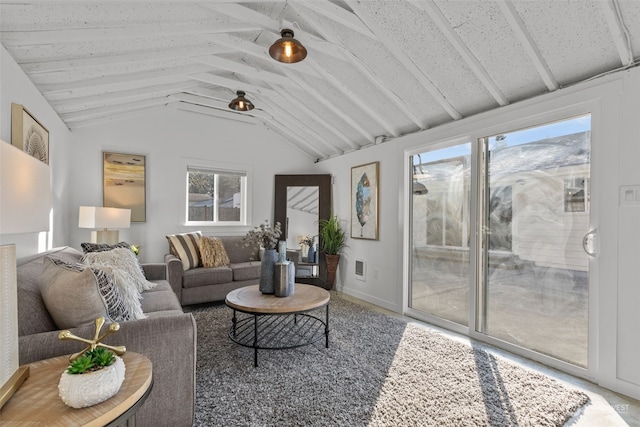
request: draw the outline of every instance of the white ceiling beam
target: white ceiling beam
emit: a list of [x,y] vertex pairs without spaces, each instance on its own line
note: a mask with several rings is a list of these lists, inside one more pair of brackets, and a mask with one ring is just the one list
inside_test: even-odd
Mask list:
[[251,77],[271,84],[284,85],[290,84],[289,79],[282,75],[259,69],[252,66],[223,58],[214,56],[204,56],[192,59],[196,62],[235,73],[250,75]]
[[265,87],[256,85],[238,80],[209,73],[198,73],[194,74],[189,74],[189,78],[218,86],[224,87],[228,88],[234,92],[241,90],[248,92],[252,91],[256,93],[270,93],[274,90]]
[[[168,96],[169,99],[207,107],[214,108],[224,111],[229,110],[228,101],[221,101],[206,97],[184,93],[177,93],[172,95]],[[253,110],[242,112],[241,115],[252,116],[261,119],[273,119],[273,117],[262,109],[258,108],[254,108]]]
[[210,67],[199,64],[176,67],[162,69],[158,71],[146,71],[124,74],[110,75],[82,80],[61,83],[38,85],[41,92],[45,97],[56,92],[73,92],[74,90],[87,89],[95,90],[99,88],[111,87],[115,90],[135,89],[144,86],[150,86],[160,83],[175,83],[179,81],[183,81],[187,79],[186,75],[199,73],[210,70]]
[[630,66],[634,61],[629,34],[623,22],[621,17],[617,0],[602,0],[599,3],[606,20],[615,45],[621,60],[623,66]]
[[356,14],[376,35],[377,40],[383,44],[387,49],[405,68],[410,74],[414,76],[422,86],[440,105],[453,119],[460,119],[463,117],[446,99],[439,90],[417,66],[413,62],[403,50],[401,46],[390,38],[380,26],[375,23],[375,22],[356,0],[345,0]]
[[307,126],[303,126],[297,118],[292,117],[288,111],[282,109],[269,98],[259,96],[257,99],[267,108],[272,112],[274,117],[278,117],[278,121],[289,129],[300,135],[307,135],[303,138],[308,141],[314,140],[314,146],[325,156],[327,155],[326,151],[320,150],[319,146],[323,146],[331,152],[338,154],[342,154],[342,151],[334,146],[324,139],[320,137]]
[[320,115],[310,109],[305,103],[300,101],[283,88],[276,93],[286,102],[284,103],[292,104],[293,109],[300,111],[312,118],[326,129],[338,139],[344,142],[344,143],[352,148],[359,148],[359,145],[355,143],[345,136],[343,132],[332,123],[327,120]]
[[217,100],[230,102],[237,95],[233,91],[227,88],[219,87],[214,88],[204,87],[193,87],[182,91],[186,93]]
[[345,122],[364,137],[368,141],[373,141],[375,137],[372,133],[365,129],[357,122],[353,119],[343,110],[332,102],[327,99],[314,88],[306,84],[297,76],[290,72],[286,72],[290,79],[294,81],[314,99],[333,111]]
[[452,27],[449,21],[433,1],[434,0],[409,0],[409,2],[419,9],[425,11],[436,24],[442,33],[453,46],[460,56],[501,107],[510,104],[500,89],[479,61]]
[[355,109],[362,111],[366,115],[373,121],[378,124],[390,135],[396,137],[400,136],[399,130],[384,117],[376,112],[362,97],[330,73],[315,60],[307,58],[310,64],[314,65],[316,69],[328,84],[334,87],[338,92],[342,93],[349,102],[352,110]]
[[171,36],[190,35],[195,36],[203,34],[227,33],[259,31],[260,27],[250,24],[215,24],[202,25],[156,25],[134,26],[124,26],[105,28],[92,28],[28,31],[0,31],[0,37],[4,45],[12,47],[29,46],[44,44],[81,43],[100,41],[127,40],[134,38],[146,39]]
[[225,111],[213,108],[182,102],[172,102],[166,105],[172,108],[185,111],[193,112],[210,116],[218,117],[224,119],[237,121],[254,125],[262,123],[254,117],[242,115],[232,110]]
[[299,151],[301,150],[314,160],[327,158],[326,154],[318,150],[319,149],[309,142],[304,138],[277,120],[273,119],[271,120],[266,120],[264,123],[267,128],[275,131],[284,137],[288,144]]
[[347,49],[333,31],[324,28],[313,20],[311,16],[300,6],[307,3],[289,3],[306,21],[317,32],[329,42],[335,44],[342,54],[345,59],[355,68],[394,105],[399,110],[421,130],[427,129],[427,124],[418,118],[407,106],[405,102],[390,89],[388,85],[382,83],[370,68],[364,65],[362,61],[352,52]]
[[231,52],[231,49],[220,46],[213,46],[211,47],[183,47],[166,49],[154,52],[144,51],[138,51],[133,53],[116,55],[83,56],[58,60],[44,61],[24,62],[19,64],[27,74],[37,74],[81,69],[83,68],[98,67],[103,65],[126,64],[140,62],[148,62],[162,60],[170,60],[184,58],[189,58],[207,55],[213,55]]
[[181,82],[174,84],[153,86],[117,92],[112,92],[96,95],[72,98],[67,98],[48,102],[59,114],[86,109],[123,103],[164,96],[177,92],[197,89],[199,82],[190,81]]
[[511,1],[498,1],[493,4],[498,6],[508,22],[515,36],[531,60],[535,68],[545,84],[550,91],[555,91],[560,87],[555,77],[551,71],[534,41]]
[[[132,118],[130,111],[126,111],[124,112],[118,112],[111,114],[88,120],[80,121],[76,122],[72,122],[67,125],[70,130],[75,130],[75,129],[91,127],[98,125],[115,121],[130,119]],[[162,107],[156,106],[158,107],[146,107],[145,112],[151,112]]]
[[161,96],[163,97],[147,99],[140,101],[96,108],[83,110],[69,113],[60,114],[60,118],[66,123],[68,124],[72,122],[82,121],[116,113],[127,111],[129,112],[144,109],[152,106],[163,105],[167,103],[167,96]]
[[335,4],[328,1],[308,1],[303,4],[310,9],[330,19],[339,23],[352,30],[372,39],[377,40],[378,38],[374,31],[355,14],[342,8]]

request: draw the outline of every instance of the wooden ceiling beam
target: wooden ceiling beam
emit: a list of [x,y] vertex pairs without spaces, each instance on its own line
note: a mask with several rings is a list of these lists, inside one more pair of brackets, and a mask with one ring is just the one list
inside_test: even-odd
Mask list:
[[418,9],[426,12],[432,20],[438,27],[440,31],[447,39],[470,69],[500,106],[504,106],[510,104],[500,89],[479,61],[452,27],[449,21],[437,6],[433,0],[407,0]]
[[308,1],[303,4],[308,8],[330,19],[343,25],[349,29],[359,33],[360,34],[372,39],[377,40],[377,37],[374,31],[365,23],[361,19],[358,15],[346,10],[339,6],[330,2],[312,1]]
[[206,55],[215,55],[223,53],[229,53],[231,49],[220,46],[212,46],[210,47],[193,47],[189,48],[185,47],[173,48],[153,52],[145,51],[139,51],[132,53],[117,55],[82,56],[57,60],[25,62],[19,64],[27,74],[38,74],[63,71],[67,71],[106,65],[135,63],[198,57]]
[[[118,112],[114,113],[91,119],[81,121],[73,122],[69,122],[67,125],[70,130],[91,127],[110,122],[131,119],[132,116],[130,111],[126,111],[122,112]],[[145,107],[145,111],[152,111],[155,109],[163,108],[165,107],[157,106],[155,107]]]
[[538,73],[545,84],[550,91],[558,90],[560,86],[543,57],[535,42],[531,36],[511,1],[499,1],[494,3],[499,8],[511,27],[513,33],[529,57]]
[[407,107],[406,103],[389,88],[389,85],[383,84],[370,68],[364,65],[362,61],[352,52],[347,49],[341,42],[334,32],[324,28],[312,19],[312,17],[300,6],[308,3],[290,3],[294,8],[306,21],[317,32],[329,42],[334,44],[346,60],[366,78],[378,90],[400,111],[421,130],[425,129],[429,126],[420,119]]
[[208,56],[194,58],[195,62],[211,66],[212,67],[221,69],[240,74],[245,74],[251,76],[251,77],[271,84],[284,85],[291,84],[288,78],[282,75],[259,69],[249,65],[219,57],[210,55]]
[[[324,139],[317,136],[310,128],[306,128],[302,125],[285,110],[281,108],[269,98],[265,97],[258,97],[259,101],[266,108],[271,111],[274,118],[279,117],[278,121],[288,128],[294,131],[299,135],[306,135],[305,140],[314,141],[314,147],[323,146],[335,154],[342,154],[342,151],[338,148],[334,146]],[[323,158],[327,155],[323,150]]]
[[262,28],[252,24],[221,24],[217,23],[204,25],[163,25],[125,26],[98,28],[88,28],[32,31],[0,31],[3,45],[12,47],[31,46],[45,44],[81,43],[101,41],[128,40],[132,38],[138,38],[143,39],[176,36],[196,36],[204,34],[229,33],[258,31]]
[[633,51],[631,45],[629,34],[622,20],[617,0],[603,0],[599,2],[607,23],[615,45],[621,60],[622,66],[629,66],[633,64],[634,60]]
[[101,90],[106,91],[108,87],[117,90],[134,89],[143,86],[150,86],[160,83],[174,83],[186,80],[186,75],[201,73],[210,70],[210,67],[199,64],[193,65],[167,68],[156,71],[146,71],[124,74],[102,76],[83,80],[79,80],[61,83],[38,85],[39,89],[43,95],[47,96],[59,92],[71,92],[82,89]]
[[384,45],[387,49],[422,86],[431,96],[453,119],[457,120],[463,118],[462,114],[456,110],[442,94],[439,90],[408,56],[399,44],[392,40],[378,24],[371,18],[366,10],[355,0],[345,0],[348,5],[376,36],[377,40]]
[[59,114],[68,113],[85,109],[94,108],[141,100],[166,96],[173,93],[182,91],[193,90],[197,88],[199,83],[188,79],[188,81],[165,85],[160,85],[128,90],[74,98],[67,98],[48,102]]
[[116,113],[127,111],[129,112],[143,109],[148,107],[167,104],[167,96],[165,96],[127,103],[122,103],[115,105],[89,109],[69,113],[59,114],[60,118],[67,124],[74,122],[82,121]]

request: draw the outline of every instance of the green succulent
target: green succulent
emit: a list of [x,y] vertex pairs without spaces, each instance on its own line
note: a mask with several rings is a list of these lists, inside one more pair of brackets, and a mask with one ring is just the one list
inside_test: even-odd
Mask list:
[[72,362],[66,371],[70,374],[81,374],[98,370],[111,365],[115,360],[115,355],[110,351],[102,347],[98,347],[87,351]]

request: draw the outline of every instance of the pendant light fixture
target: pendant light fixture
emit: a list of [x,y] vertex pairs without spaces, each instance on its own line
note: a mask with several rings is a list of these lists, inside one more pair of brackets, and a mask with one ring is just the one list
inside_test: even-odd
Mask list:
[[255,108],[254,104],[252,102],[245,98],[245,91],[236,91],[237,97],[230,102],[229,107],[230,109],[238,111],[249,111]]
[[284,63],[296,63],[302,61],[307,55],[307,50],[300,42],[295,39],[293,30],[289,29],[281,29],[281,38],[276,41],[269,49],[270,56],[277,61]]

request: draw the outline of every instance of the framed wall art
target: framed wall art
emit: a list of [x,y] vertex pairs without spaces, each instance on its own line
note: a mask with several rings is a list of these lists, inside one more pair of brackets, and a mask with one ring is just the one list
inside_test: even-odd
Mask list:
[[131,222],[146,222],[146,163],[145,156],[141,155],[109,152],[103,152],[103,206],[107,207],[124,208],[131,209]]
[[367,164],[356,166],[351,168],[351,237],[356,238],[378,240],[379,192],[379,161]]
[[11,103],[11,143],[18,148],[48,165],[49,163],[49,132],[43,125],[20,104]]

